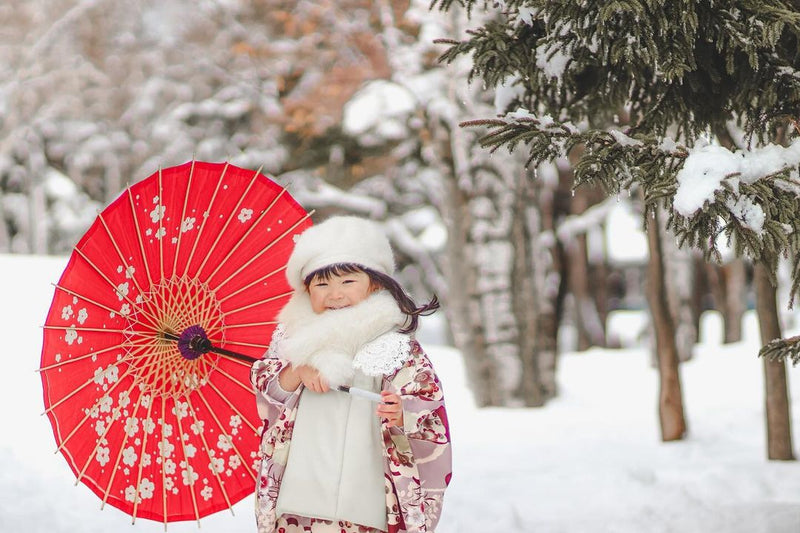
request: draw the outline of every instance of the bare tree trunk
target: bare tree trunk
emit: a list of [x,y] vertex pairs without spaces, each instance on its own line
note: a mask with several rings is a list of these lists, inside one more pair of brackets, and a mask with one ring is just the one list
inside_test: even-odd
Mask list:
[[732,261],[723,267],[725,275],[725,337],[722,341],[726,343],[739,342],[742,338],[742,323],[747,306],[745,290],[747,283],[747,276],[744,259],[737,258]]
[[[730,285],[728,271],[734,265],[729,263],[724,265],[706,264],[706,273],[709,281],[709,285],[714,302],[714,308],[721,313],[723,324],[723,338],[720,340],[724,343],[739,342],[742,337],[741,322],[742,316],[737,311],[743,307],[744,294],[731,293],[731,289],[736,289],[736,285]],[[732,263],[741,263],[738,259]]]
[[742,258],[738,258],[723,266],[725,299],[724,316],[724,343],[732,343],[741,341],[743,337],[743,321],[746,308],[746,296],[745,292],[746,280],[745,262]]
[[537,301],[541,296],[534,277],[535,261],[540,258],[536,252],[536,238],[541,231],[541,217],[536,208],[536,198],[533,192],[534,187],[531,179],[526,172],[519,172],[512,225],[512,241],[515,253],[512,280],[513,285],[512,296],[514,313],[518,317],[519,331],[519,345],[522,374],[520,386],[520,395],[525,406],[530,407],[542,406],[549,397],[542,384],[543,380],[540,359],[543,354],[537,349],[536,336],[536,319],[539,311]]
[[[766,423],[768,455],[769,460],[795,460],[792,447],[790,404],[785,364],[784,360],[772,361],[764,357]],[[776,301],[776,290],[771,282],[769,272],[760,262],[755,265],[754,280],[756,291],[757,308],[762,346],[782,336]]]
[[742,323],[746,306],[745,302],[746,298],[745,291],[746,279],[745,264],[743,260],[737,258],[726,264],[722,265],[707,264],[706,272],[708,276],[710,288],[714,301],[714,307],[722,314],[724,331],[722,342],[727,343],[739,342],[742,338]]
[[708,305],[707,298],[710,292],[710,285],[706,269],[706,261],[700,256],[695,256],[693,262],[693,267],[695,283],[695,289],[692,294],[691,303],[692,317],[697,334],[698,340],[705,333],[701,331],[701,318],[706,305]]
[[660,223],[662,260],[665,274],[666,293],[675,330],[675,340],[679,362],[688,361],[692,356],[694,347],[698,339],[698,333],[693,306],[693,297],[697,289],[697,281],[694,275],[694,251],[680,248],[664,223]]
[[[552,239],[549,246],[545,246],[539,238],[535,238],[531,259],[534,265],[534,276],[536,291],[537,312],[534,334],[540,379],[540,385],[547,399],[557,396],[556,371],[557,367],[558,335],[563,313],[564,301],[567,293],[566,254],[558,239]],[[540,176],[536,181],[536,212],[539,218],[538,228],[529,230],[532,236],[543,233],[554,234],[556,229],[556,221],[564,214],[562,206],[568,206],[571,193],[572,174],[558,168],[552,162],[545,167],[556,174],[550,179],[544,179]]]
[[[588,258],[585,235],[575,235],[565,245],[568,258],[568,285],[574,300],[575,329],[577,334],[577,351],[584,351],[590,348],[593,344],[591,336],[586,326],[588,318],[584,315],[588,310],[589,301]],[[579,215],[585,212],[588,207],[588,201],[587,192],[583,189],[577,189],[571,203],[571,214]]]
[[649,252],[647,292],[655,335],[657,357],[660,381],[659,412],[662,441],[681,440],[686,433],[678,355],[675,339],[675,329],[667,297],[658,211],[656,210],[654,217],[647,225]]
[[[604,245],[602,261],[590,262],[589,283],[593,300],[597,313],[601,327],[602,339],[603,342],[602,347],[608,347],[608,335],[607,326],[609,309],[608,308],[609,301],[608,278],[609,274],[608,261],[608,251]],[[606,231],[604,226],[602,232]]]
[[[47,169],[47,164],[43,150],[30,153],[28,167],[29,173],[26,177],[28,194],[28,228],[29,232],[28,239],[29,253],[43,255],[48,253],[47,237],[47,209],[44,188],[44,176]],[[38,132],[31,131],[30,136],[37,135],[37,141],[41,146],[43,142]]]
[[470,304],[471,294],[467,288],[475,286],[474,275],[470,266],[473,262],[467,257],[466,234],[466,224],[464,200],[452,181],[447,180],[449,184],[447,198],[451,201],[448,212],[443,213],[443,218],[448,221],[448,234],[445,266],[446,274],[450,288],[445,308],[455,344],[462,352],[468,379],[477,405],[482,406],[497,405],[499,393],[496,389],[497,379],[495,365],[486,352],[484,336],[474,329]]

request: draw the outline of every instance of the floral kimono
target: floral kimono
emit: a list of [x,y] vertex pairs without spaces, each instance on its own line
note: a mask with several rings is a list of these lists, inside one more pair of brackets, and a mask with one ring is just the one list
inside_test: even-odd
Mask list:
[[[389,427],[383,420],[380,427],[383,440],[384,478],[388,533],[420,533],[433,532],[441,515],[443,496],[451,476],[451,454],[448,424],[441,385],[428,358],[413,337],[392,331],[382,337],[391,341],[381,343],[381,336],[371,345],[386,350],[396,350],[395,359],[400,356],[399,365],[381,378],[382,388],[402,397],[404,421],[403,427]],[[259,412],[264,422],[260,452],[262,461],[257,489],[256,514],[259,533],[272,533],[277,530],[276,504],[291,448],[293,429],[303,385],[279,400],[267,392],[274,386],[278,375],[290,362],[276,356],[272,347],[266,358],[253,364],[251,380],[257,392]],[[376,531],[368,528],[351,528],[348,522],[342,531]]]

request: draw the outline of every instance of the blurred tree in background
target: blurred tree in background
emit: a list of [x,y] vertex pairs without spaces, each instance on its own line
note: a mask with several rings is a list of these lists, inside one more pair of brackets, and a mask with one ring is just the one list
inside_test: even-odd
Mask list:
[[[780,257],[794,257],[792,294],[800,288],[800,231],[797,141],[782,151],[792,138],[800,95],[800,17],[793,2],[668,2],[631,0],[615,2],[570,2],[547,0],[512,0],[492,3],[458,0],[468,12],[483,8],[495,15],[476,26],[464,41],[448,41],[447,61],[468,54],[473,62],[470,75],[491,86],[507,85],[517,90],[511,112],[494,119],[473,120],[469,125],[489,127],[484,144],[493,148],[525,146],[530,164],[573,155],[576,183],[600,184],[611,194],[632,189],[643,196],[650,247],[648,293],[661,379],[660,409],[662,440],[681,439],[686,429],[680,380],[674,313],[669,307],[662,216],[681,243],[703,250],[707,258],[719,259],[719,237],[725,235],[738,255],[754,259],[759,317],[764,344],[780,336],[774,284]],[[789,405],[783,361],[765,361],[768,452],[770,459],[792,459]],[[732,160],[731,171],[694,206],[698,190],[691,185],[706,179],[724,159],[709,160],[713,153]],[[705,148],[711,136],[732,149],[735,138],[741,139],[739,157]],[[446,11],[453,0],[434,2]]]

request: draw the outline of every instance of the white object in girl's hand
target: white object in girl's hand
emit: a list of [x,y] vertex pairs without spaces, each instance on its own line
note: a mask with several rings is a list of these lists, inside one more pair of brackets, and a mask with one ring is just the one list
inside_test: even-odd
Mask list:
[[339,391],[348,393],[351,395],[372,401],[382,403],[383,399],[381,395],[376,393],[355,387],[346,386],[342,385],[337,388]]

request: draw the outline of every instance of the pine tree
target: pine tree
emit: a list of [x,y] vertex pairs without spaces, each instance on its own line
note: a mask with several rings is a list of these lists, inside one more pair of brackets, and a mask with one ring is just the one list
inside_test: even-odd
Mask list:
[[[720,237],[728,238],[738,256],[751,258],[774,285],[777,266],[782,257],[793,257],[792,297],[800,291],[800,233],[797,122],[800,99],[800,3],[787,1],[629,0],[594,2],[567,0],[509,0],[495,3],[457,0],[468,11],[480,8],[496,10],[493,20],[471,31],[464,41],[441,40],[449,46],[441,58],[448,63],[465,54],[473,57],[472,79],[481,79],[486,86],[510,88],[517,95],[510,112],[496,118],[478,118],[463,125],[489,128],[482,144],[491,149],[525,147],[532,165],[581,150],[574,171],[577,186],[586,183],[601,184],[609,194],[636,189],[644,198],[646,220],[664,208],[669,226],[681,243],[702,250],[708,259],[718,258]],[[738,157],[750,164],[774,154],[773,164],[757,169],[741,164],[724,177],[697,209],[681,209],[675,202],[680,192],[702,177],[703,156],[723,156],[711,142],[729,137],[741,137]],[[761,352],[777,359],[799,353],[795,340],[772,343]],[[776,458],[791,459],[788,407],[778,416],[768,414],[768,425],[781,424],[789,445]],[[454,0],[438,0],[432,5],[446,11]],[[623,113],[627,128],[609,127]]]

